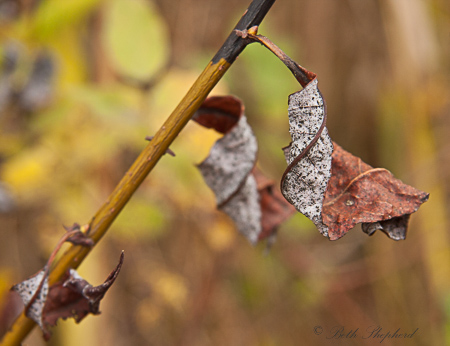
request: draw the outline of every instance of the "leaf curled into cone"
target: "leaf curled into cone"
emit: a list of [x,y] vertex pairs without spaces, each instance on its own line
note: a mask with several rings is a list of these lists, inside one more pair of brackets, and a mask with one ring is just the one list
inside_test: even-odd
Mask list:
[[[239,231],[252,243],[269,236],[275,232],[278,225],[292,214],[292,208],[271,189],[272,183],[269,184],[255,168],[257,152],[257,142],[244,114],[244,108],[240,100],[231,96],[220,96],[206,99],[193,118],[196,122],[208,128],[212,128],[219,132],[225,134],[213,146],[207,158],[198,166],[208,186],[212,189],[216,196],[218,208],[226,213],[231,217]],[[274,215],[274,209],[283,212],[278,215]],[[261,185],[263,180],[265,185]]]
[[370,235],[377,230],[382,230],[392,239],[396,240],[405,239],[407,230],[407,225],[410,215],[419,209],[421,204],[428,200],[429,194],[403,183],[397,179],[386,169],[372,167],[343,149],[338,145],[334,143],[332,173],[325,196],[323,207],[323,221],[329,228],[329,240],[339,239],[358,223],[362,223],[363,230]]
[[326,110],[325,103],[317,85],[317,79],[315,78],[300,91],[289,96],[289,123],[292,142],[284,151],[288,165],[282,178],[281,189],[284,197],[299,211],[310,219],[324,236],[328,236],[328,228],[322,221],[322,205],[324,196],[331,173],[331,157],[333,146],[326,127]]

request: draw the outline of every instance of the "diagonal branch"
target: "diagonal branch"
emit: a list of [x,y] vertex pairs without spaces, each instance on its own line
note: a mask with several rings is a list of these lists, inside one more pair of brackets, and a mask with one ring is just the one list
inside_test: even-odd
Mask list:
[[[258,26],[276,0],[253,0],[236,26],[217,53],[210,62],[172,113],[118,184],[107,200],[91,220],[89,224],[89,236],[96,244],[103,236],[134,193],[193,115],[213,88],[222,77],[237,57],[249,42],[236,35],[234,30],[247,30],[254,26]],[[74,244],[66,251],[52,269],[49,278],[49,284],[51,285],[59,281],[63,274],[70,268],[77,268],[92,249]],[[19,345],[36,324],[22,313],[16,320],[2,340],[1,345]]]

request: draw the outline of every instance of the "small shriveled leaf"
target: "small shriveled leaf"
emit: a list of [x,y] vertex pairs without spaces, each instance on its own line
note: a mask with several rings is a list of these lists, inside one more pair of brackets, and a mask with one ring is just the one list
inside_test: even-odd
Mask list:
[[48,271],[46,265],[41,271],[24,281],[13,286],[11,289],[19,294],[25,306],[25,315],[33,320],[43,329],[44,329],[42,314],[46,301],[49,289],[48,280]]
[[89,225],[83,227],[88,229],[86,233],[85,234],[82,230],[80,225],[76,223],[75,223],[70,227],[64,227],[67,232],[73,234],[70,234],[66,241],[71,243],[75,245],[79,245],[87,247],[91,247],[94,245],[94,241],[90,238],[89,238],[87,234],[89,230]]
[[49,326],[55,326],[58,319],[72,317],[78,322],[82,320],[88,313],[99,314],[99,304],[109,287],[113,284],[119,273],[123,262],[124,254],[122,253],[118,265],[110,274],[103,284],[94,287],[85,280],[81,278],[75,270],[71,269],[61,281],[49,287],[48,279],[49,271],[48,272],[49,263],[39,272],[28,279],[20,283],[13,286],[12,290],[18,292],[25,306],[25,314],[39,325],[43,332],[44,340],[49,340],[51,336]]
[[386,234],[390,238],[394,240],[402,240],[406,239],[406,235],[408,223],[411,214],[407,214],[402,216],[382,221],[371,223],[362,223],[362,229],[365,233],[369,235],[374,235],[375,231],[380,230]]
[[286,205],[284,201],[272,197],[268,187],[259,188],[258,179],[262,180],[260,174],[255,177],[254,169],[257,152],[257,141],[246,119],[241,101],[231,96],[207,98],[193,118],[198,123],[208,128],[212,128],[225,135],[213,145],[208,157],[198,166],[208,186],[212,189],[216,196],[218,208],[226,213],[231,217],[239,231],[253,243],[268,236],[273,233],[278,225],[288,217],[291,213],[285,213],[277,218],[269,214],[277,207],[270,204],[277,202]]
[[324,196],[331,173],[331,157],[333,146],[326,127],[325,128],[326,114],[325,103],[317,85],[317,79],[313,78],[302,90],[289,96],[289,123],[292,142],[284,151],[288,166],[283,176],[281,185],[283,196],[299,211],[313,221],[320,232],[324,235],[328,236],[328,229],[322,220],[322,205]]
[[96,315],[100,313],[99,308],[100,302],[117,277],[120,271],[123,262],[124,256],[122,251],[118,265],[110,274],[103,284],[94,287],[81,277],[78,274],[75,270],[71,269],[69,273],[59,282],[50,287],[47,300],[42,315],[44,336],[47,341],[51,335],[48,329],[49,326],[55,326],[59,318],[65,319],[70,318],[74,318],[77,323],[81,321],[84,317],[90,313]]
[[381,168],[373,168],[360,159],[347,152],[338,145],[334,144],[335,149],[333,155],[332,175],[328,185],[324,201],[323,214],[324,223],[329,227],[329,240],[337,240],[358,223],[362,223],[363,231],[371,235],[377,230],[382,230],[392,239],[396,240],[405,239],[410,214],[418,210],[421,204],[428,200],[429,194],[403,183],[392,175],[388,170]]

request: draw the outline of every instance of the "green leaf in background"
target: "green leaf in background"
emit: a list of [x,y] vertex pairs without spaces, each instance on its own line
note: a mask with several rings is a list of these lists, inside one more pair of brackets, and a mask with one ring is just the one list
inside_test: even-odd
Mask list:
[[42,39],[47,39],[51,38],[52,34],[58,34],[63,27],[69,27],[80,21],[94,9],[100,2],[100,0],[66,0],[62,1],[58,0],[45,0],[38,8],[34,20],[34,28],[33,26],[34,35]]
[[169,49],[167,29],[166,25],[150,1],[138,0],[112,0],[106,10],[102,35],[104,47],[112,65],[116,72],[124,76],[141,80],[145,80],[150,78],[159,70],[164,66],[169,54]]

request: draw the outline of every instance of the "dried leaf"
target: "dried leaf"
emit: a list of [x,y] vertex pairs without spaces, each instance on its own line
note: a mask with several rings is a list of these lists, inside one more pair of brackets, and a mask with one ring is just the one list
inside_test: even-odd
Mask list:
[[296,209],[313,221],[317,228],[324,236],[328,236],[328,229],[322,220],[322,205],[324,196],[331,173],[331,157],[333,146],[325,126],[326,116],[326,110],[325,103],[317,85],[317,80],[315,78],[304,87],[306,88],[289,96],[289,123],[292,142],[284,151],[288,166],[282,178],[281,190],[287,201],[294,205]]
[[325,197],[323,209],[323,221],[329,228],[329,240],[337,240],[358,223],[362,223],[363,231],[370,235],[377,230],[382,230],[392,239],[396,240],[405,239],[410,214],[418,210],[421,204],[428,200],[429,194],[407,185],[394,177],[388,170],[381,168],[373,168],[360,159],[347,152],[338,145],[334,143],[332,174]]
[[296,212],[295,208],[285,200],[278,188],[273,181],[266,178],[256,167],[252,172],[255,177],[260,198],[260,205],[262,212],[262,229],[258,239],[261,240],[275,235],[278,226],[291,216]]
[[[199,166],[199,168],[208,186],[216,193],[217,203],[220,206],[233,196],[236,192],[245,182],[247,177],[251,171],[255,164],[257,152],[257,144],[256,139],[251,129],[243,112],[243,108],[239,100],[230,96],[224,97],[213,97],[206,100],[196,114],[194,120],[207,127],[212,127],[219,132],[227,134],[218,140],[212,148],[209,155]],[[250,181],[248,185],[256,185]]]
[[89,229],[89,225],[84,226],[84,228],[87,228],[87,232],[85,234],[82,230],[80,225],[76,223],[74,223],[71,227],[67,227],[63,226],[68,233],[72,232],[72,233],[66,241],[71,243],[75,245],[79,245],[87,247],[91,247],[94,245],[94,241],[90,238],[88,236]]
[[407,214],[399,217],[394,217],[394,218],[383,221],[372,223],[362,223],[362,229],[365,233],[369,235],[373,235],[376,230],[380,230],[384,232],[388,237],[394,240],[403,240],[406,238],[406,234],[408,223],[411,214]]
[[78,274],[75,270],[71,269],[67,276],[59,282],[51,286],[49,292],[47,301],[42,315],[45,325],[44,334],[47,340],[51,336],[48,332],[48,326],[55,326],[59,318],[66,319],[72,317],[78,323],[89,313],[96,315],[100,313],[99,308],[100,301],[114,282],[118,275],[122,266],[124,257],[124,253],[122,251],[118,265],[110,274],[103,284],[94,287],[81,277]]
[[48,271],[46,265],[41,271],[21,283],[14,285],[11,289],[19,294],[25,306],[25,315],[33,320],[44,330],[44,327],[42,318],[42,314],[49,290],[48,281]]
[[[275,231],[276,227],[293,212],[283,200],[275,197],[268,185],[258,188],[262,178],[260,173],[255,174],[254,168],[257,154],[257,141],[246,119],[241,101],[231,96],[207,98],[195,115],[194,120],[205,127],[214,129],[225,135],[213,145],[208,157],[198,166],[208,186],[212,189],[216,196],[218,208],[226,213],[232,218],[240,232],[248,238],[251,243],[255,243],[260,239],[267,237]],[[276,217],[270,214],[278,207],[274,204],[279,203],[278,209],[284,207],[290,211]]]
[[405,239],[407,222],[411,213],[416,211],[422,203],[428,199],[428,194],[406,185],[396,179],[386,169],[374,169],[340,148],[333,153],[333,144],[327,133],[326,125],[326,110],[325,103],[317,86],[317,79],[315,74],[303,68],[290,58],[278,47],[266,37],[257,34],[258,26],[245,30],[236,30],[236,34],[243,39],[261,43],[277,56],[291,71],[297,80],[304,89],[289,96],[289,123],[292,142],[284,151],[288,166],[281,180],[281,190],[285,198],[298,210],[312,220],[321,233],[333,240],[340,238],[358,222],[363,223],[362,228],[365,233],[372,234],[379,229],[385,232],[391,239]]
[[362,223],[362,230],[371,236],[376,230],[381,230],[394,240],[405,239],[409,215],[417,210],[428,198],[428,194],[405,184],[398,180],[388,171],[380,168],[374,169],[332,142],[325,127],[326,111],[325,103],[317,87],[317,81],[315,77],[303,90],[290,96],[289,101],[289,120],[292,143],[284,152],[289,165],[282,179],[282,192],[286,199],[302,213],[312,220],[320,232],[331,240],[339,239],[358,223]]
[[119,273],[123,262],[124,256],[122,251],[118,265],[110,274],[103,284],[94,287],[85,280],[81,278],[75,270],[71,269],[61,281],[49,287],[48,280],[48,264],[38,273],[26,280],[13,286],[12,290],[18,292],[25,306],[25,311],[27,316],[35,321],[39,325],[43,332],[45,341],[50,339],[51,335],[49,330],[49,326],[55,326],[58,318],[64,318],[73,317],[78,324],[88,313],[99,314],[99,304],[109,287],[113,284]]

